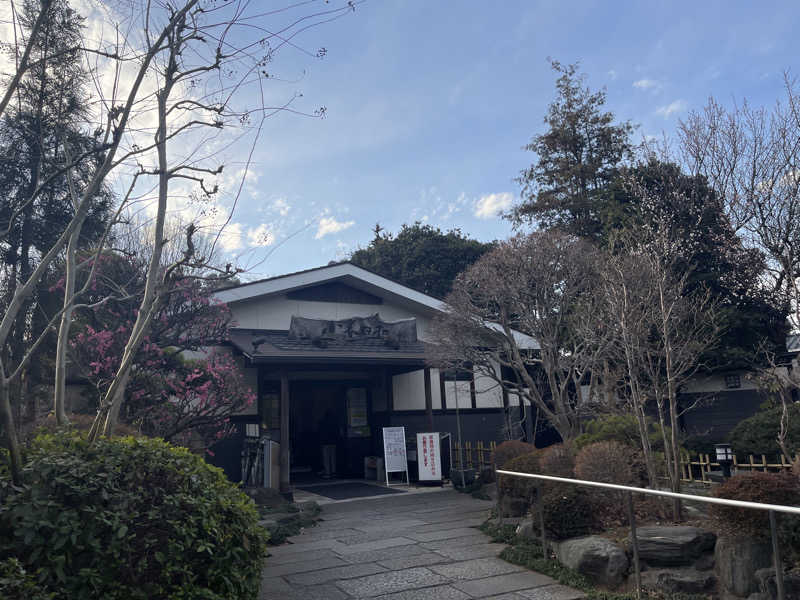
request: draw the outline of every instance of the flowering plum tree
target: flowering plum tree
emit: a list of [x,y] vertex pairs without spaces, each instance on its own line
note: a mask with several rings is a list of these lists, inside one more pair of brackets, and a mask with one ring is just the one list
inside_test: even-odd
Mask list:
[[[185,278],[178,281],[152,321],[150,331],[137,352],[127,385],[122,420],[138,427],[145,433],[185,444],[201,442],[206,446],[230,432],[230,417],[253,403],[256,396],[246,385],[233,357],[222,349],[207,350],[225,343],[232,316],[226,305],[213,301],[208,283],[194,278]],[[104,253],[100,258],[101,265],[92,272],[96,279],[89,286],[93,293],[109,301],[79,315],[69,350],[73,361],[98,392],[98,400],[105,394],[118,369],[136,317],[137,297],[141,292],[143,277],[135,258]]]

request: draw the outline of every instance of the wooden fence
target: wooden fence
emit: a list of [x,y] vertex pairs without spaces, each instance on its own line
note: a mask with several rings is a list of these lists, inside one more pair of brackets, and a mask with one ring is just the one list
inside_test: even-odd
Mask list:
[[[713,470],[722,470],[720,463],[711,459],[709,454],[700,454],[687,460],[682,457],[681,461],[682,481],[711,483],[708,473]],[[761,455],[758,459],[751,454],[742,462],[734,455],[731,467],[733,472],[778,471],[792,468],[792,463],[787,462],[784,456],[780,455],[780,462],[774,461],[770,463],[765,455]],[[796,454],[794,462],[799,458]]]
[[[465,468],[472,469],[479,471],[485,468],[490,468],[493,464],[493,457],[497,442],[493,441],[488,442],[478,441],[477,442],[464,442],[463,453]],[[458,443],[454,442],[452,446],[452,469],[460,469],[461,449]]]

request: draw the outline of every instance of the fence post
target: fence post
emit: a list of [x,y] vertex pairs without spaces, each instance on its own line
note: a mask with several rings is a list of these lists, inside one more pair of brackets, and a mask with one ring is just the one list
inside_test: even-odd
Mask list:
[[473,466],[472,455],[472,449],[470,441],[465,443],[466,455],[466,462],[467,468],[472,468]]
[[784,600],[785,596],[783,574],[783,568],[778,539],[777,531],[776,516],[774,511],[770,510],[769,513],[769,518],[773,551],[773,559],[775,571],[777,592],[778,600]]
[[480,473],[483,470],[484,462],[484,452],[483,441],[478,441],[477,443],[478,465],[478,469]]
[[631,530],[631,534],[635,572],[636,593],[637,599],[641,599],[641,576],[638,539],[636,531],[636,524],[633,501],[633,497],[631,492],[626,492],[626,499],[628,518]]

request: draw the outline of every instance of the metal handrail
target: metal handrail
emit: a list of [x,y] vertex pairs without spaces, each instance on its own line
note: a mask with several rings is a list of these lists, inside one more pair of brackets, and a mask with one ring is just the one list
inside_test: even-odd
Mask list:
[[[641,579],[639,559],[638,543],[633,505],[632,494],[637,493],[671,498],[766,511],[769,513],[769,519],[773,550],[773,560],[776,578],[776,584],[779,600],[785,600],[782,560],[780,554],[780,548],[777,535],[776,512],[800,515],[800,507],[701,496],[615,484],[584,480],[502,470],[497,468],[496,474],[539,480],[615,490],[626,492],[628,518],[631,530],[635,568],[636,586],[637,597],[641,598]],[[542,544],[542,551],[546,554],[547,547],[541,502],[538,502]]]
[[501,470],[495,471],[499,474],[517,476],[527,478],[545,480],[618,490],[694,501],[753,509],[788,513],[800,515],[800,507],[743,501],[694,495],[615,484],[604,483],[592,481],[558,477]]

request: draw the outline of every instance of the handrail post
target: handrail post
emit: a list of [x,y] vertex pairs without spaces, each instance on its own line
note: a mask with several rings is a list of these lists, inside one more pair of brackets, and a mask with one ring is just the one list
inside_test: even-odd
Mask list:
[[543,559],[548,559],[546,534],[544,521],[543,504],[543,495],[541,489],[541,485],[537,485],[536,489],[537,505],[537,510],[540,528]]
[[626,499],[628,518],[631,530],[631,536],[632,542],[635,573],[636,595],[637,599],[641,599],[641,591],[642,587],[641,582],[641,576],[638,539],[636,531],[636,524],[633,501],[633,497],[631,492],[626,492]]
[[783,568],[778,537],[775,511],[769,509],[769,519],[772,543],[773,551],[773,559],[775,571],[777,592],[778,600],[785,600],[785,596],[783,574]]

